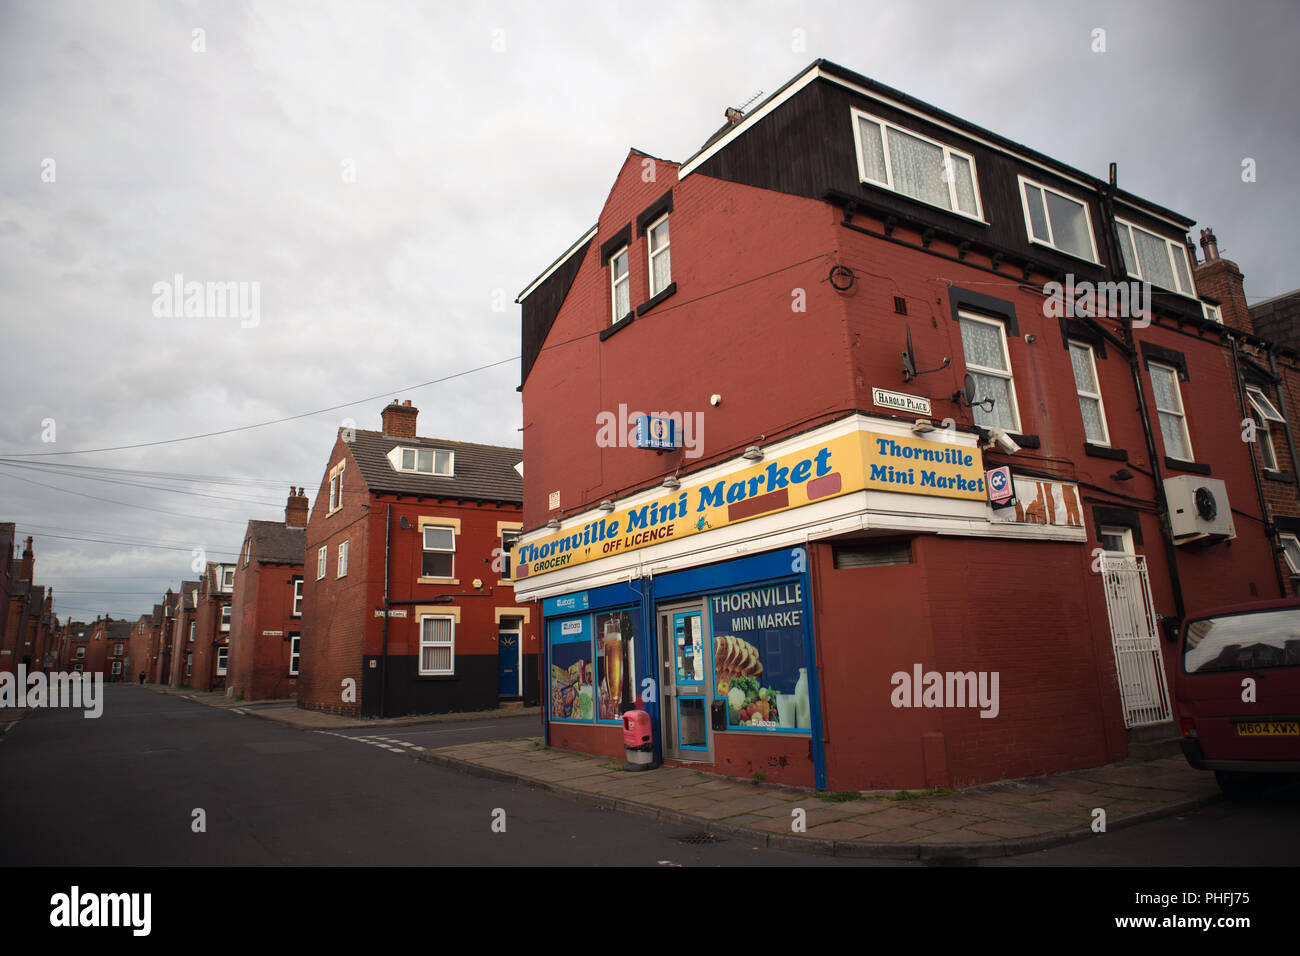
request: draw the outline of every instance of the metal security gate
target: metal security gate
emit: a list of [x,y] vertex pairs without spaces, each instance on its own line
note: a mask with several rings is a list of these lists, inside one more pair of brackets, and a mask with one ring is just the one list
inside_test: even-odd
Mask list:
[[1145,557],[1141,555],[1106,552],[1101,555],[1101,569],[1126,725],[1129,729],[1171,720],[1171,709]]

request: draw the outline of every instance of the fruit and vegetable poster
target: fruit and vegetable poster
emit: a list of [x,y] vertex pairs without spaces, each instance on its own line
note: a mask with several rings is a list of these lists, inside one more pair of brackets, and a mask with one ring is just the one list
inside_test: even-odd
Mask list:
[[594,664],[592,650],[592,637],[588,617],[551,622],[549,627],[551,676],[550,683],[551,718],[555,720],[592,720],[595,710],[594,679]]
[[794,731],[811,728],[804,632],[802,587],[801,583],[771,585],[709,597],[713,635],[715,693],[728,701],[729,727],[739,729]]

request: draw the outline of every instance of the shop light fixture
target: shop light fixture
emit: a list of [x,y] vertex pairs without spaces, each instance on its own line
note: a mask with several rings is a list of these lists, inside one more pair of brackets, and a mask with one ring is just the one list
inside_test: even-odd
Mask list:
[[1126,481],[1131,480],[1134,476],[1132,472],[1125,468],[1122,468],[1109,476],[1114,480],[1119,481]]
[[923,419],[917,419],[914,423],[911,430],[917,434],[923,434],[928,433],[934,430],[934,426],[929,420]]
[[610,500],[604,500],[598,505],[600,511],[608,513],[615,510],[615,504]]
[[757,446],[749,446],[742,455],[743,459],[755,461],[763,459],[763,451]]
[[556,519],[549,519],[546,525],[547,528],[553,530],[558,530],[560,527],[560,522]]
[[676,476],[670,475],[664,479],[662,486],[669,489],[674,490],[680,487],[680,481]]

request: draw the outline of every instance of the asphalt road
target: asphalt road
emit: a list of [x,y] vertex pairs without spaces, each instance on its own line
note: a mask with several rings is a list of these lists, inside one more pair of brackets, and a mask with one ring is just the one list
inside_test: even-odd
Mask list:
[[[735,838],[704,844],[685,842],[691,829],[589,807],[534,789],[476,777],[414,759],[401,744],[430,748],[485,739],[536,735],[536,716],[326,732],[302,730],[126,685],[108,685],[103,717],[89,721],[76,711],[35,711],[0,742],[0,865],[110,866],[569,865],[691,866],[918,866],[922,864],[839,859],[761,848]],[[983,866],[1290,866],[1300,861],[1300,785],[1276,790],[1257,805],[1220,804],[1039,853],[967,864]],[[204,810],[206,832],[193,832],[194,810]],[[505,833],[491,826],[504,810]]]
[[[736,839],[702,845],[680,842],[690,829],[584,806],[544,792],[464,774],[342,736],[298,729],[126,685],[107,685],[103,717],[91,720],[74,711],[36,710],[0,741],[0,822],[0,864],[74,866],[340,866],[504,866],[539,865],[723,866],[754,865],[760,857],[764,866],[864,865],[864,861],[848,861],[754,847]],[[449,728],[445,743],[485,736],[513,736],[511,719],[497,719],[475,726],[424,725],[401,729],[412,736]],[[192,832],[195,809],[204,811],[207,832]],[[498,810],[504,811],[505,833],[491,829]]]

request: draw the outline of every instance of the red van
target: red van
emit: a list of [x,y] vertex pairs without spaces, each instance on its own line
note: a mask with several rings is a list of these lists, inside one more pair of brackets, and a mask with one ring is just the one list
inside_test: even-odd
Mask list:
[[1300,773],[1300,598],[1222,607],[1188,616],[1181,629],[1181,660],[1176,675],[1175,694],[1184,754],[1193,768],[1214,771],[1221,790],[1231,799],[1250,799],[1286,774]]

